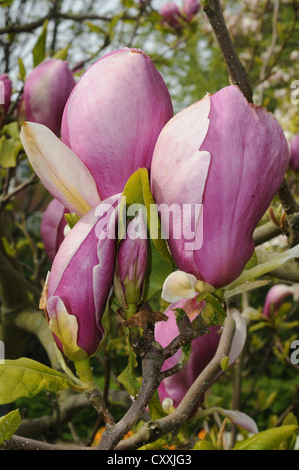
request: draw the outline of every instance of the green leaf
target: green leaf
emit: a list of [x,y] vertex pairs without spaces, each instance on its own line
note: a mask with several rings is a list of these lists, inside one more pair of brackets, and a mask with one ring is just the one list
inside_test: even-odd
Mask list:
[[[199,301],[205,300],[207,304],[201,315],[203,318],[206,314],[208,315],[207,320],[209,321],[210,325],[219,325],[223,324],[226,314],[225,310],[223,308],[221,303],[213,294],[206,292],[198,297],[198,301],[201,302]],[[210,310],[213,309],[213,311],[212,316]],[[210,309],[206,307],[211,307],[211,309]]]
[[0,445],[2,445],[5,440],[9,440],[18,428],[21,422],[21,417],[18,409],[12,411],[6,415],[1,417],[0,418]]
[[220,361],[221,368],[223,371],[228,370],[229,366],[229,358],[226,356],[225,356],[221,358],[221,363]]
[[106,35],[107,33],[107,31],[103,28],[100,26],[93,23],[89,21],[86,21],[85,23],[88,27],[90,31],[98,34],[102,34]]
[[281,427],[273,428],[269,429],[261,432],[245,440],[238,443],[234,446],[233,450],[277,450],[280,444],[286,439],[293,435],[297,431],[298,427],[295,425],[286,425]]
[[[292,435],[287,439],[282,442],[279,447],[279,450],[294,450],[295,446],[296,446],[297,434],[295,433]],[[295,415],[291,412],[286,416],[282,423],[282,425],[296,425],[298,428],[298,421]]]
[[26,77],[26,69],[23,61],[21,57],[18,58],[19,71],[19,75],[22,81],[25,81]]
[[0,0],[0,7],[10,7],[12,4],[14,0]]
[[43,27],[41,33],[36,42],[32,50],[33,58],[33,63],[34,67],[35,67],[41,63],[45,58],[46,54],[46,44],[47,32],[48,20],[46,20],[43,25]]
[[[166,278],[172,271],[173,267],[172,259],[167,247],[166,240],[162,238],[161,224],[158,215],[157,207],[153,198],[150,188],[148,173],[147,168],[140,168],[130,177],[125,186],[121,203],[120,214],[125,214],[130,217],[135,215],[134,211],[142,208],[145,212],[149,237],[148,246],[148,261],[146,281],[144,292],[144,299],[149,299],[161,289]],[[119,225],[119,239],[123,238],[125,234],[126,221],[120,216]]]
[[1,136],[0,141],[0,165],[4,168],[12,168],[16,167],[17,161],[18,156],[23,147],[19,138],[8,138],[5,136]]
[[248,291],[262,287],[270,283],[272,281],[268,280],[260,280],[256,281],[248,281],[243,284],[242,284],[231,290],[224,290],[224,299],[226,300],[232,297]]
[[166,278],[170,275],[173,269],[172,263],[166,261],[156,249],[152,240],[149,240],[148,247],[148,262],[146,280],[144,292],[144,299],[150,300],[156,293],[160,291]]
[[250,269],[254,267],[258,264],[258,260],[257,255],[255,250],[253,254],[247,263],[244,268],[245,270]]
[[16,257],[16,251],[13,245],[9,244],[9,243],[6,237],[1,237],[2,246],[5,252],[9,257],[14,258]]
[[69,213],[65,214],[65,219],[69,227],[72,229],[80,219],[80,216],[74,213]]
[[77,390],[79,389],[70,379],[59,372],[31,359],[25,358],[21,358],[14,360],[5,360],[4,364],[0,364],[0,404],[10,403],[21,397],[32,397],[45,390],[55,392],[65,389],[70,388]]
[[147,216],[147,220],[150,232],[150,236],[157,250],[162,257],[170,263],[172,264],[172,259],[167,247],[165,239],[162,238],[162,234],[161,223],[158,214],[158,209],[151,192],[148,174],[148,170],[142,167],[139,171],[141,182],[142,189],[143,199],[145,205]]
[[148,406],[150,414],[152,420],[156,420],[166,416],[166,414],[163,409],[160,401],[157,395],[158,394],[154,394],[148,404]]
[[70,47],[70,45],[69,45],[64,48],[56,52],[53,56],[53,58],[62,60],[66,60],[68,56],[68,52]]
[[123,371],[118,377],[118,381],[123,384],[126,389],[131,396],[135,397],[139,390],[139,384],[135,374],[135,369],[137,366],[136,354],[131,346],[128,331],[126,337],[127,344],[126,345],[126,350],[128,354],[128,363],[126,367]]
[[201,441],[197,441],[194,446],[193,449],[194,450],[220,450],[208,441],[204,440]]

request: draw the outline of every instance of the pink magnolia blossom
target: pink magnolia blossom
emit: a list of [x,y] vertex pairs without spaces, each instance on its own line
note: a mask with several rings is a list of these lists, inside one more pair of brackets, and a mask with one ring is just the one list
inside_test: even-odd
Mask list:
[[66,222],[65,215],[68,211],[59,201],[53,199],[48,205],[43,215],[41,223],[41,236],[46,252],[52,262],[61,244],[64,239],[64,231],[67,224]]
[[62,123],[62,141],[82,160],[93,176],[97,184],[99,194],[102,199],[122,191],[129,177],[140,167],[150,168],[154,147],[159,134],[163,127],[173,114],[172,105],[169,93],[162,77],[149,57],[141,50],[125,48],[106,55],[88,69],[79,81],[72,93],[65,108]]
[[266,297],[264,306],[263,311],[263,315],[269,317],[273,314],[275,315],[279,310],[279,309],[288,296],[293,296],[295,292],[293,287],[287,285],[281,284],[277,284],[272,287],[269,290]]
[[52,58],[44,61],[36,67],[33,70],[28,76],[25,83],[23,96],[25,108],[26,118],[29,121],[46,125],[50,129],[56,134],[60,133],[62,114],[67,100],[75,84],[75,80],[67,62],[57,59]]
[[[213,358],[219,345],[221,330],[221,326],[214,326],[209,329],[209,332],[193,340],[191,344],[191,353],[187,362],[182,370],[164,379],[158,389],[160,401],[170,398],[175,408],[177,407],[190,387],[196,379]],[[197,298],[189,300],[181,300],[169,306],[165,312],[168,321],[158,322],[155,327],[155,339],[165,348],[179,333],[174,309],[179,308],[183,309],[186,313],[192,322],[202,309],[202,303],[198,303]],[[246,339],[246,324],[238,312],[234,312],[234,316],[236,328],[229,355],[229,366],[233,364],[242,350]],[[182,353],[180,348],[174,355],[165,361],[162,370],[167,370],[176,365]],[[201,397],[196,408],[202,404],[203,397]]]
[[65,108],[62,123],[62,142],[47,126],[25,121],[20,134],[22,143],[33,168],[50,194],[72,212],[82,216],[102,200],[122,191],[129,177],[140,167],[150,168],[153,151],[157,138],[164,125],[173,116],[172,103],[165,83],[150,58],[140,50],[126,48],[106,55],[86,71],[72,92]]
[[116,220],[114,211],[118,202],[118,195],[100,203],[98,207],[92,209],[80,219],[74,227],[66,236],[54,260],[49,277],[46,308],[49,321],[49,325],[59,349],[68,357],[74,361],[84,360],[96,352],[105,333],[101,321],[112,286],[113,282],[114,262],[116,246],[116,239],[105,234],[107,224],[113,231]]
[[198,0],[185,0],[182,11],[186,17],[187,21],[191,21],[198,12],[200,8],[200,1]]
[[181,224],[181,236],[175,237],[172,221],[161,215],[162,227],[169,223],[169,246],[179,270],[183,271],[217,288],[226,286],[237,278],[254,252],[253,232],[257,224],[266,211],[282,182],[288,165],[289,155],[288,145],[281,127],[273,115],[261,107],[248,103],[237,86],[228,86],[213,95],[209,95],[181,112],[169,121],[160,134],[154,152],[151,173],[151,186],[156,204],[177,205],[184,214],[184,205],[194,206],[201,205],[201,211],[192,217],[193,237],[190,245],[190,236],[184,233],[185,225]]
[[142,212],[139,212],[137,216],[127,225],[126,238],[120,242],[120,246],[117,255],[116,261],[115,286],[115,292],[116,296],[122,305],[125,307],[131,304],[135,306],[140,299],[142,294],[142,289],[147,267],[147,233],[145,224],[143,219]]
[[7,74],[4,74],[0,76],[0,125],[3,125],[9,109],[11,101],[12,87],[12,83],[10,79]]
[[166,2],[166,3],[162,5],[159,12],[162,18],[162,23],[171,27],[176,28],[180,27],[182,18],[182,14],[180,9],[176,3],[172,2]]

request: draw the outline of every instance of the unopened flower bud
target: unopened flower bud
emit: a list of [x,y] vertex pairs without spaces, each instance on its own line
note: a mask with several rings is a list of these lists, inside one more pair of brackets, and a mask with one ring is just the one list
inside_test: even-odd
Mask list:
[[43,215],[41,223],[41,236],[44,246],[45,250],[49,257],[52,262],[57,253],[59,248],[65,237],[65,228],[67,224],[65,219],[65,215],[67,212],[66,208],[58,201],[54,198],[48,205]]
[[142,211],[140,211],[134,219],[128,224],[126,238],[121,242],[117,257],[117,262],[115,280],[115,292],[119,300],[123,307],[131,305],[136,305],[142,296],[142,289],[147,267],[147,235],[146,226],[143,217]]
[[266,297],[264,306],[263,311],[263,315],[269,317],[276,314],[283,303],[287,297],[294,295],[295,291],[293,287],[288,285],[281,284],[277,284],[272,287],[269,290]]
[[177,4],[173,2],[166,2],[161,8],[159,12],[162,18],[162,24],[169,26],[176,29],[180,27],[181,24],[180,21],[182,18],[181,12]]
[[198,0],[185,0],[183,7],[183,13],[185,14],[186,18],[187,21],[191,21],[198,12],[200,7],[200,1]]
[[44,124],[56,134],[58,134],[61,128],[61,122],[64,108],[68,98],[75,84],[75,80],[67,62],[57,59],[52,58],[41,63],[28,75],[24,87],[24,94],[23,96],[27,120],[36,123]]
[[12,87],[12,83],[7,74],[4,74],[0,76],[0,127],[4,126],[3,125],[8,112],[11,100]]
[[142,50],[125,48],[105,55],[88,69],[83,75],[72,92],[64,110],[61,133],[63,142],[84,162],[96,181],[99,194],[102,200],[113,195],[121,192],[130,176],[140,168],[150,168],[154,147],[158,136],[165,124],[173,115],[172,103],[165,82],[150,58]]
[[[105,332],[101,322],[112,287],[113,281],[114,262],[116,246],[116,239],[98,236],[104,231],[106,226],[114,225],[116,220],[114,210],[118,200],[116,196],[108,200],[104,201],[96,208],[92,209],[80,219],[62,243],[52,265],[48,288],[46,309],[50,327],[59,348],[65,355],[75,362],[83,360],[96,353]],[[105,214],[100,211],[103,204],[105,210]],[[110,209],[106,210],[108,202]]]

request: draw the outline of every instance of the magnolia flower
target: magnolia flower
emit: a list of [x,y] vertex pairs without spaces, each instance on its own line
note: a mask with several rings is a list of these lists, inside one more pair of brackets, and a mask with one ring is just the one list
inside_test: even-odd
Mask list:
[[290,167],[293,171],[298,172],[299,170],[299,134],[292,139],[292,140],[290,144],[290,159],[289,163]]
[[161,8],[159,12],[162,18],[162,23],[171,27],[176,28],[180,27],[182,18],[182,15],[180,9],[176,3],[172,2],[166,2]]
[[68,98],[75,84],[75,80],[67,62],[53,58],[43,62],[33,69],[25,81],[23,98],[24,102],[26,118],[29,121],[44,124],[56,134],[60,132],[63,111]]
[[151,59],[140,50],[126,48],[106,55],[87,70],[74,89],[65,108],[62,123],[62,141],[75,152],[90,171],[96,182],[99,194],[102,199],[122,191],[129,177],[140,167],[150,168],[154,146],[159,134],[163,127],[173,114],[172,105],[169,93],[162,77],[155,67]]
[[115,294],[121,305],[125,308],[130,305],[136,305],[142,295],[142,286],[146,274],[147,264],[147,232],[143,217],[141,210],[137,215],[128,225],[126,233],[126,238],[120,242],[120,246],[117,254],[114,287]]
[[113,283],[114,261],[116,246],[116,239],[111,236],[104,236],[107,229],[114,231],[116,220],[115,209],[121,196],[117,195],[100,203],[98,207],[92,209],[80,219],[74,227],[67,235],[61,245],[52,265],[48,285],[46,310],[49,322],[49,327],[60,350],[69,358],[75,362],[81,361],[96,353],[105,332],[101,320]]
[[200,6],[200,1],[198,0],[185,0],[182,10],[187,20],[187,21],[191,21],[196,14],[198,13]]
[[67,209],[56,200],[54,198],[48,205],[43,215],[41,223],[41,236],[44,246],[45,250],[49,257],[52,262],[61,244],[64,239],[65,234],[65,230],[67,223],[65,217],[66,212],[67,214]]
[[263,315],[269,317],[273,314],[275,315],[279,310],[279,309],[287,297],[292,296],[296,296],[297,293],[295,287],[282,284],[277,284],[272,287],[269,290],[266,297],[264,306],[263,311]]
[[[169,121],[160,134],[154,152],[151,173],[151,186],[156,203],[178,208],[181,215],[181,237],[175,237],[173,225],[162,212],[161,217],[162,227],[169,226],[168,244],[179,269],[216,288],[224,287],[238,278],[254,251],[253,232],[258,222],[264,214],[282,182],[288,165],[289,154],[287,142],[280,126],[272,114],[261,107],[248,103],[237,86],[228,86],[214,95],[210,95],[179,113]],[[186,222],[183,218],[185,207],[201,206],[201,211],[189,211],[193,233],[185,232]]]
[[[213,358],[217,350],[221,334],[220,326],[210,327],[209,332],[193,340],[191,344],[191,353],[189,358],[183,369],[175,374],[164,379],[158,389],[159,397],[161,402],[167,399],[170,399],[174,408],[178,406],[185,394],[196,379]],[[158,322],[155,327],[155,339],[165,348],[179,333],[174,309],[179,308],[183,309],[186,313],[192,322],[202,309],[202,303],[198,303],[196,299],[187,300],[182,300],[170,305],[164,314],[169,318],[166,322]],[[229,356],[229,365],[231,366],[236,360],[243,348],[246,337],[246,324],[244,320],[238,312],[234,312],[233,315],[235,320],[236,326],[235,332]],[[168,370],[177,364],[182,354],[181,348],[171,357],[164,362],[162,370]],[[196,408],[200,406],[203,400],[201,396]]]
[[4,122],[8,112],[11,100],[12,87],[12,83],[7,74],[4,74],[0,76],[0,126],[2,126]]
[[33,168],[50,194],[71,212],[73,212],[81,216],[86,213],[93,207],[97,206],[101,199],[98,193],[95,181],[88,169],[76,154],[59,140],[52,131],[45,126],[40,124],[25,122],[22,127],[20,137],[26,153]]
[[102,200],[122,191],[130,175],[140,167],[150,168],[153,149],[160,131],[172,115],[172,104],[165,83],[149,57],[139,50],[126,48],[106,55],[91,67],[82,77],[74,89],[65,108],[62,123],[62,142],[47,127],[40,124],[26,122],[22,127],[21,140],[32,166],[46,188],[58,201],[70,211],[82,216]]

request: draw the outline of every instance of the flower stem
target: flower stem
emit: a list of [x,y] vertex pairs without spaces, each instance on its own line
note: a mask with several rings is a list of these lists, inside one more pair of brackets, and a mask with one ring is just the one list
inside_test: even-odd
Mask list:
[[128,308],[126,309],[125,310],[126,314],[126,318],[128,319],[133,316],[136,312],[137,311],[136,304],[128,304]]
[[90,404],[91,404],[100,416],[101,414],[103,418],[107,427],[111,426],[115,423],[113,417],[107,408],[105,402],[103,398],[100,390],[96,384],[94,378],[90,362],[89,356],[87,359],[80,361],[75,362],[74,364],[80,379],[89,386],[85,392]]
[[90,358],[88,357],[89,358],[79,361],[75,362],[75,367],[79,377],[84,383],[89,385],[89,387],[94,387],[95,383],[94,379],[90,362]]

